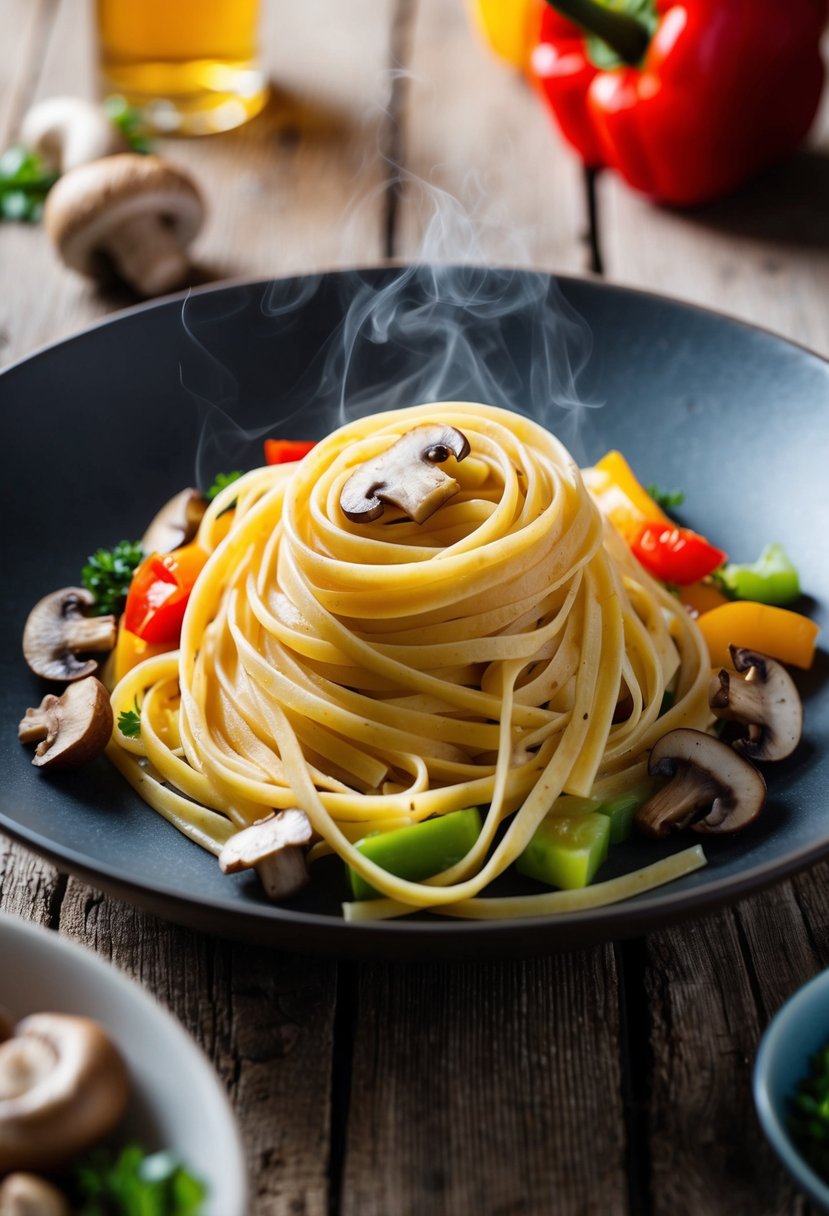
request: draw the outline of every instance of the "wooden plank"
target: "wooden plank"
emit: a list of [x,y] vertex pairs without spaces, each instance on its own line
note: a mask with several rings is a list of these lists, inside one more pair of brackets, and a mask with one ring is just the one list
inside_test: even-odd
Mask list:
[[[201,139],[156,140],[155,149],[188,170],[201,185],[208,200],[208,221],[194,248],[194,280],[202,282],[234,277],[266,277],[382,260],[384,245],[384,165],[372,151],[383,144],[387,117],[389,36],[394,0],[357,0],[345,7],[330,0],[308,0],[300,6],[263,6],[263,60],[274,85],[272,99],[260,117],[236,131]],[[128,290],[98,287],[60,266],[41,229],[6,224],[0,228],[0,264],[5,281],[37,282],[22,310],[15,295],[0,299],[0,359],[6,363],[44,342],[73,333],[101,315],[135,302]],[[49,34],[43,65],[32,91],[39,97],[66,91],[88,91],[93,78],[90,27],[76,19],[76,0],[64,0]]]
[[[752,1108],[751,1069],[758,1039],[766,1020],[762,994],[766,986],[756,980],[741,937],[745,932],[757,945],[787,901],[784,893],[772,899],[762,896],[742,904],[738,913],[726,912],[648,939],[649,964],[646,976],[646,990],[651,1013],[652,1074],[650,1115],[651,1201],[653,1216],[716,1216],[744,1212],[765,1216],[794,1211],[794,1190],[763,1137]],[[777,933],[765,947],[768,963],[778,968],[787,966]],[[797,933],[787,953],[797,954]]]
[[290,1216],[299,1211],[311,1216],[326,1216],[328,1209],[327,1161],[330,1124],[331,1057],[336,989],[336,966],[331,962],[308,960],[206,936],[157,921],[70,878],[60,913],[60,930],[95,950],[152,992],[169,1007],[212,1060],[236,1110],[247,1155],[252,1193],[250,1216]]
[[829,224],[826,201],[829,190],[829,92],[807,148],[762,175],[731,198],[688,214],[655,207],[628,189],[614,174],[602,174],[597,187],[601,247],[605,273],[616,282],[663,292],[758,324],[829,355]]
[[625,1211],[627,1187],[618,1044],[619,1012],[613,952],[610,948],[526,962],[367,966],[359,976],[342,1216],[387,1216],[388,1212],[490,1216],[554,1211],[559,1216],[589,1211],[613,1213]]
[[463,5],[437,0],[419,0],[410,39],[410,58],[400,65],[405,77],[399,82],[402,125],[397,164],[390,165],[390,174],[401,174],[400,227],[391,252],[406,260],[466,261],[581,273],[589,268],[588,223],[581,167],[561,146],[541,105],[521,76],[485,49],[468,22]]

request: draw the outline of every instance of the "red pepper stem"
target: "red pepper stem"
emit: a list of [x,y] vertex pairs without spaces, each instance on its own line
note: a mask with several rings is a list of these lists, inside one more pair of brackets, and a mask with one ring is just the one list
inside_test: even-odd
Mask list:
[[609,8],[595,0],[546,0],[551,7],[580,26],[588,33],[600,37],[626,64],[635,65],[642,60],[650,40],[650,34],[645,25],[629,13]]

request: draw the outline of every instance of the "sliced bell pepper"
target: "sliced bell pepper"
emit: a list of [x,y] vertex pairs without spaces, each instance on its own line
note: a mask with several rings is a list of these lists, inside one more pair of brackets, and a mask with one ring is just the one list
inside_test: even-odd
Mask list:
[[646,521],[630,539],[631,550],[643,566],[656,578],[666,583],[681,585],[697,582],[716,569],[725,561],[727,555],[724,551],[714,546],[704,537],[695,531],[669,523]]
[[[366,837],[356,843],[356,848],[372,861],[393,875],[412,881],[421,881],[451,867],[463,858],[476,842],[481,830],[481,816],[478,808],[469,808],[425,820],[419,823]],[[380,893],[357,873],[349,868],[352,893],[356,899],[375,899]]]
[[185,610],[190,593],[209,556],[196,544],[189,544],[166,554],[153,553],[148,556],[136,570],[129,588],[124,615],[124,624],[127,630],[146,642],[167,644],[175,647],[178,643]]
[[266,463],[272,465],[295,462],[303,458],[315,445],[315,441],[295,440],[287,439],[265,438],[264,443],[264,451]]
[[755,564],[727,563],[717,575],[718,580],[733,597],[773,605],[785,605],[797,599],[800,594],[799,573],[781,544],[766,545]]
[[748,601],[732,601],[701,615],[697,622],[707,646],[712,666],[731,666],[729,645],[745,647],[806,670],[812,665],[819,628],[811,619],[785,608]]
[[672,526],[672,521],[637,479],[624,456],[618,450],[610,450],[594,465],[590,474],[589,487],[604,513],[627,540],[639,529],[643,521],[656,521]]
[[146,659],[162,654],[170,648],[167,644],[146,642],[126,628],[122,615],[118,630],[116,645],[107,668],[108,680],[113,687],[131,670]]
[[826,0],[755,0],[749,3],[717,0],[547,0],[553,7],[542,19],[540,43],[531,56],[530,72],[566,139],[589,166],[614,168],[629,185],[666,204],[694,207],[727,194],[758,171],[784,157],[802,141],[817,111],[824,77],[820,43],[827,12]]
[[680,587],[679,592],[680,602],[691,611],[692,616],[696,617],[715,608],[730,602],[729,598],[719,589],[713,581],[697,581]]

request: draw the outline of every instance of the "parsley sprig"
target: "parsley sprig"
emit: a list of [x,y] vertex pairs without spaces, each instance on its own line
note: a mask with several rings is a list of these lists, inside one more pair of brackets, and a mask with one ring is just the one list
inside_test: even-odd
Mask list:
[[41,219],[44,201],[49,190],[57,179],[57,175],[46,169],[41,158],[37,153],[15,145],[0,154],[0,219],[6,220],[35,223]]
[[95,603],[92,611],[94,615],[118,614],[123,608],[134,571],[143,559],[144,554],[139,542],[123,540],[110,550],[100,548],[89,557],[81,572],[81,580],[84,587],[94,595]]
[[139,1146],[129,1145],[114,1158],[105,1149],[94,1153],[75,1171],[79,1199],[78,1216],[198,1216],[206,1193],[204,1184],[187,1171],[174,1153],[164,1151],[148,1154]]

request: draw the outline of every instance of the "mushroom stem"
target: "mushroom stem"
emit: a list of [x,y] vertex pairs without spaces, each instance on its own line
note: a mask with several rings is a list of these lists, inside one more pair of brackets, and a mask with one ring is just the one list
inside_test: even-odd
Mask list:
[[133,285],[140,294],[148,297],[164,293],[184,284],[190,270],[190,263],[172,229],[163,216],[143,210],[139,211],[109,231],[106,242],[106,250],[121,277]]
[[705,811],[710,811],[714,800],[723,793],[722,787],[713,779],[690,765],[682,765],[677,767],[672,779],[647,800],[645,814],[640,814],[637,820],[638,825],[644,834],[657,838],[665,837],[673,830],[681,830],[693,822],[695,817]]
[[78,654],[90,652],[105,652],[112,649],[116,640],[117,622],[113,614],[96,617],[73,616],[67,617],[63,636],[67,647],[73,653]]

